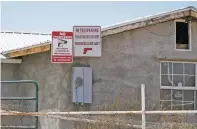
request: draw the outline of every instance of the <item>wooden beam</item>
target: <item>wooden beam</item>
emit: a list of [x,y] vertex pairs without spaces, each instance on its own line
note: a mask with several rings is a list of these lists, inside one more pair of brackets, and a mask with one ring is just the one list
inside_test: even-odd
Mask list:
[[191,16],[197,19],[197,12],[192,11],[191,14]]
[[47,45],[39,46],[31,48],[26,49],[13,52],[9,53],[8,56],[8,57],[13,58],[13,57],[26,56],[27,55],[39,53],[49,51],[50,50],[50,46],[48,43]]

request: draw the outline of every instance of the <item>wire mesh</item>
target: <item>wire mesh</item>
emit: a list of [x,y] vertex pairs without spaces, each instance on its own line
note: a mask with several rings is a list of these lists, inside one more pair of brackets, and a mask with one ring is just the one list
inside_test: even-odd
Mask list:
[[[41,129],[47,129],[51,128],[56,129],[66,128],[71,129],[124,129],[137,128],[141,128],[141,114],[123,114],[101,115],[70,115],[49,115],[39,116],[39,123]],[[123,95],[121,94],[122,90],[116,91],[110,96],[105,96],[105,101],[101,102],[104,104],[98,104],[93,107],[96,111],[137,111],[141,110],[141,100],[140,102],[141,97],[140,88],[131,88],[129,92],[133,93],[132,98],[125,99],[126,94]],[[147,123],[146,128],[155,129],[167,128],[172,129],[181,129],[186,128],[190,129],[195,129],[197,126],[195,123],[188,123],[187,118],[192,116],[183,115],[147,115],[146,119]],[[13,100],[11,104],[1,104],[2,110],[9,111],[32,112],[31,108],[24,102],[25,100],[20,101],[18,100]],[[26,123],[32,120],[27,120],[26,116],[17,116],[16,115],[17,119],[21,121],[20,125],[27,126],[32,126]],[[85,105],[78,105],[77,111],[84,111]],[[50,112],[53,110],[44,110],[39,112]],[[15,121],[7,117],[7,121],[11,122]],[[60,110],[54,110],[54,112],[58,112]],[[63,109],[61,112],[68,111]],[[135,96],[133,92],[133,91],[135,91]]]

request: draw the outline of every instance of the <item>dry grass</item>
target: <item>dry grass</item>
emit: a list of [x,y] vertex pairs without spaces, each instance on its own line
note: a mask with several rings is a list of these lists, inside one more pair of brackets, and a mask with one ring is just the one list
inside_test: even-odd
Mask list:
[[[81,118],[87,118],[93,120],[93,119],[96,120],[100,121],[96,123],[88,123],[80,122],[76,122],[75,125],[74,129],[129,129],[127,128],[131,129],[141,126],[141,115],[135,115],[131,114],[129,115],[117,115],[99,116],[101,115],[93,116],[81,116]],[[147,119],[146,120],[148,129],[197,129],[197,124],[187,122],[189,116],[187,115],[179,114],[181,115],[147,115]],[[104,111],[113,110],[119,110],[126,109],[123,107],[128,107],[132,110],[139,110],[141,106],[140,101],[136,100],[133,100],[132,103],[128,103],[122,106],[121,105],[119,101],[121,99],[117,98],[111,105],[107,103],[99,106],[98,110],[106,110]]]
[[[73,124],[73,129],[133,129],[133,128],[141,126],[141,115],[135,115],[132,114],[128,115],[85,115],[77,116],[73,117],[79,119],[78,121],[74,121]],[[147,128],[150,129],[197,129],[197,124],[191,124],[187,122],[188,115],[148,115],[146,121],[147,119]],[[107,101],[102,105],[98,105],[96,109],[100,111],[104,111],[125,110],[140,110],[141,105],[139,96],[137,97],[131,101],[122,101],[118,95],[112,102],[107,102]],[[20,105],[2,105],[2,109],[6,110],[10,110],[27,111],[28,107],[22,104]],[[55,121],[55,119],[60,119],[63,123],[68,120],[64,119],[66,118],[61,116],[61,118],[59,117],[46,117],[43,119],[48,119],[47,122],[50,118],[50,121]],[[80,119],[83,120],[87,120],[86,122],[81,122],[80,123]],[[65,116],[69,118],[74,116]],[[91,120],[91,122],[87,122],[89,120]],[[50,127],[49,125],[46,129]],[[42,129],[45,128],[46,127],[42,127]]]

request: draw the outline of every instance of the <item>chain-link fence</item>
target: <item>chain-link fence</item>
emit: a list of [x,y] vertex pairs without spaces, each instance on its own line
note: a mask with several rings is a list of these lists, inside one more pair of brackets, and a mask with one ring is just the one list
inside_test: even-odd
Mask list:
[[[32,109],[32,105],[30,105],[23,100],[13,100],[8,103],[7,101],[2,101],[1,109],[4,110],[4,113],[13,111],[24,112],[14,116],[2,116],[2,126],[23,126],[23,128],[33,128],[34,123],[33,116],[39,116],[39,128],[44,129],[63,129],[61,128],[68,129],[120,129],[141,128],[142,122],[141,117],[141,93],[138,97],[130,99],[121,99],[121,95],[117,94],[112,94],[117,98],[112,97],[112,101],[109,101],[108,96],[106,100],[103,104],[94,105],[94,107],[89,107],[90,109],[93,108],[96,110],[89,112],[88,111],[84,112],[80,111],[74,112],[67,112],[66,109],[59,112],[59,110],[53,110],[55,111],[49,110],[41,111],[36,114]],[[167,114],[150,114],[146,115],[146,128],[149,129],[190,129],[197,129],[197,123],[189,123],[188,118],[192,116],[179,113],[171,115]],[[85,107],[81,105],[73,105],[78,107],[78,109]],[[99,113],[98,111],[105,111]],[[32,111],[32,117],[31,115]],[[135,90],[138,91],[140,90]]]

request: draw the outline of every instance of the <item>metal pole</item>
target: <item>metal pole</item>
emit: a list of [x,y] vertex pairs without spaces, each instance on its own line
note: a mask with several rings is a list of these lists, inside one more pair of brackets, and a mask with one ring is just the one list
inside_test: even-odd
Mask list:
[[142,118],[142,129],[146,129],[146,121],[145,116],[146,118],[145,111],[145,85],[143,84],[141,84],[141,104]]
[[[35,111],[38,112],[38,90],[39,90],[37,82],[33,81],[34,84],[36,89],[35,93],[36,101],[36,107]],[[38,116],[34,116],[36,117],[35,123],[36,125],[36,129],[38,129]]]

